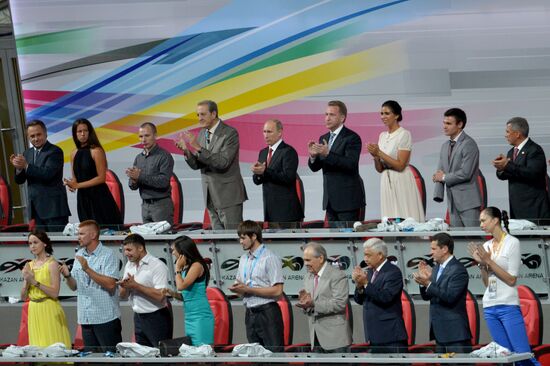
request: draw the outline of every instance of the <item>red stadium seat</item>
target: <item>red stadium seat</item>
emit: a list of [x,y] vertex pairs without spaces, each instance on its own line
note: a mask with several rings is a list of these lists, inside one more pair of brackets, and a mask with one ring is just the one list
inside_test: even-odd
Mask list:
[[206,290],[207,297],[215,319],[214,334],[214,347],[221,347],[229,345],[232,343],[233,328],[233,316],[230,302],[222,290],[216,287],[208,287]]
[[426,194],[426,190],[425,183],[424,179],[416,167],[410,164],[409,163],[409,167],[415,179],[416,184],[420,194],[421,201],[423,205],[424,215],[426,212],[427,203]]
[[471,341],[472,346],[475,347],[479,344],[480,328],[480,315],[477,301],[474,295],[468,290],[466,298],[466,309],[468,317],[469,325],[472,336]]
[[112,170],[108,169],[106,173],[106,179],[105,183],[106,183],[119,209],[121,216],[123,222],[124,222],[125,210],[125,203],[123,187],[118,177]]
[[0,175],[0,226],[6,226],[11,224],[12,216],[12,204],[11,191],[8,182],[4,178],[4,177]]
[[177,176],[173,172],[170,179],[171,193],[171,198],[173,202],[174,208],[174,220],[173,224],[178,225],[182,223],[183,214],[184,206],[182,185]]
[[29,344],[28,323],[28,312],[29,302],[28,300],[23,303],[22,308],[21,318],[19,331],[17,343],[18,346],[24,346]]
[[282,316],[284,333],[284,345],[285,347],[292,344],[293,336],[293,314],[292,305],[287,295],[283,291],[283,293],[277,302],[280,308]]
[[517,287],[521,310],[524,320],[528,338],[529,339],[529,343],[532,347],[540,345],[542,343],[543,335],[543,316],[541,304],[539,299],[535,292],[532,289],[525,285],[518,285]]
[[405,325],[406,330],[408,337],[407,344],[409,347],[415,345],[416,325],[416,316],[414,304],[412,299],[410,295],[403,289],[401,296],[402,308],[403,314],[403,318]]
[[73,342],[73,349],[78,350],[83,350],[85,346],[84,343],[82,333],[82,329],[80,324],[77,324],[77,327],[75,331],[75,336]]

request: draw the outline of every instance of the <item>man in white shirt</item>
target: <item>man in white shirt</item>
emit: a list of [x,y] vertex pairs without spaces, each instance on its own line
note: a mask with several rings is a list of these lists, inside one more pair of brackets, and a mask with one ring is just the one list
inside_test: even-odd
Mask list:
[[121,299],[129,297],[134,313],[134,324],[136,343],[152,347],[158,347],[158,342],[164,340],[172,338],[173,324],[171,309],[162,289],[168,288],[168,268],[161,260],[147,253],[144,238],[138,234],[129,234],[123,242],[124,254],[128,260],[125,266],[123,280],[119,281]]

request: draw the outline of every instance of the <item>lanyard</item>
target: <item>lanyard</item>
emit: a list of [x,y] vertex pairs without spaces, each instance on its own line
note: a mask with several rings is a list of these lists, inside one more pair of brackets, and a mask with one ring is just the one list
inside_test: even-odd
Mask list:
[[252,275],[254,271],[256,265],[259,259],[262,255],[265,249],[265,245],[264,245],[252,263],[250,270],[250,275],[248,281],[247,278],[247,269],[249,268],[249,264],[250,256],[247,257],[247,261],[245,266],[244,268],[243,279],[247,285],[249,281],[251,286],[252,282]]
[[[498,245],[493,251],[493,247],[490,247],[493,260],[497,258],[499,255],[503,246],[506,235],[506,232],[498,243],[497,241]],[[494,242],[494,239],[493,240]]]

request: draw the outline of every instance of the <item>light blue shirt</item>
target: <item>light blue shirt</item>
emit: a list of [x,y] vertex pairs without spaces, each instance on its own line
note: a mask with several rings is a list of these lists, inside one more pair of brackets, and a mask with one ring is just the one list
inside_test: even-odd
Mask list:
[[[75,259],[71,273],[77,284],[77,312],[79,324],[104,324],[120,317],[118,289],[112,294],[94,281],[83,271],[80,262]],[[102,245],[101,241],[93,253],[88,253],[85,248],[79,249],[76,255],[84,257],[87,261],[90,268],[99,274],[114,278],[119,280],[119,259],[115,252],[111,249]]]

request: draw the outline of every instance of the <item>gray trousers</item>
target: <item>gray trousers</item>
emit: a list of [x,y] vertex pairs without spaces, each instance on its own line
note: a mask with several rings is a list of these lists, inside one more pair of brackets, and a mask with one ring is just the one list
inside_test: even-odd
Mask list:
[[173,203],[171,197],[168,197],[153,201],[149,200],[143,200],[142,205],[142,217],[143,223],[153,222],[166,221],[172,225],[174,222],[174,208]]
[[208,196],[207,208],[211,222],[213,230],[236,230],[238,226],[243,220],[243,203],[240,204],[221,209],[215,208]]
[[479,227],[479,223],[480,207],[478,207],[462,211],[457,211],[455,207],[450,207],[450,227]]

